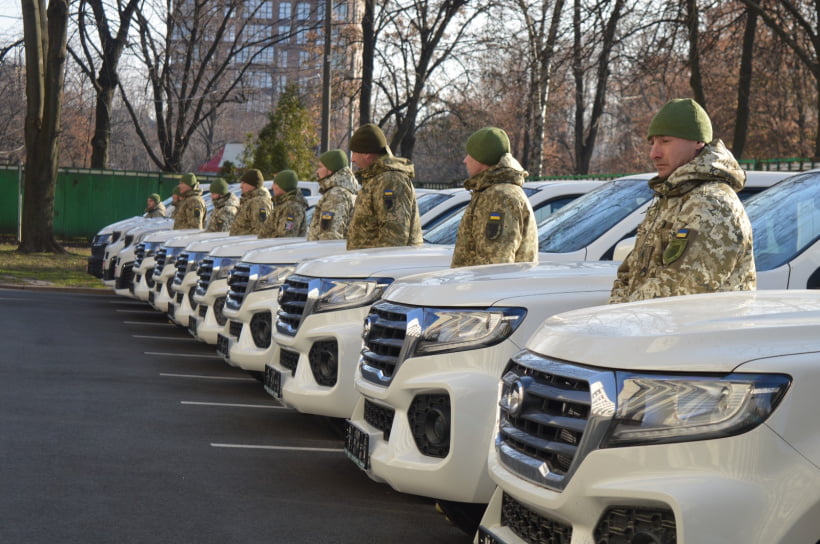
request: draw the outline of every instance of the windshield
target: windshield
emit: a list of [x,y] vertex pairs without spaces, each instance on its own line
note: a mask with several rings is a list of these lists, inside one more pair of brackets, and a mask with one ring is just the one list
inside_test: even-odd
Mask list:
[[459,224],[466,208],[466,202],[464,207],[463,207],[429,230],[424,234],[423,238],[425,242],[433,244],[455,244]]
[[422,194],[417,197],[417,201],[419,216],[423,215],[439,204],[447,200],[453,196],[449,194],[432,192]]
[[611,181],[578,198],[544,220],[539,226],[539,252],[563,253],[576,251],[588,246],[619,222],[646,203],[652,198],[654,193],[649,187],[646,179],[627,178]]
[[792,260],[820,237],[820,172],[809,172],[791,177],[756,195],[748,200],[745,206],[753,228],[755,264],[758,271],[764,271],[779,267]]

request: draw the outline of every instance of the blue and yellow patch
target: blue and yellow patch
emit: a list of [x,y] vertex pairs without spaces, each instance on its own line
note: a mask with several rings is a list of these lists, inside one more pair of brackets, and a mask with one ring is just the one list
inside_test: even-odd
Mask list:
[[386,211],[391,211],[394,207],[394,194],[393,190],[388,189],[383,191],[383,200],[384,206]]
[[503,228],[503,212],[490,212],[487,217],[485,228],[485,235],[488,240],[495,240],[501,236]]
[[328,211],[322,211],[320,218],[321,219],[320,224],[322,230],[326,230],[330,228],[332,221],[334,217],[334,212]]
[[673,263],[679,259],[684,253],[688,244],[690,233],[690,229],[680,229],[673,233],[670,241],[664,250],[662,257],[663,264],[668,265]]

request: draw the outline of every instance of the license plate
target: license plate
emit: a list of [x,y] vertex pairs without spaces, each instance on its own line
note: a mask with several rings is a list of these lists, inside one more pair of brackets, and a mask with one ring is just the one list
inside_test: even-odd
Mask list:
[[174,304],[169,302],[168,304],[167,311],[167,315],[169,319],[174,320],[175,312],[175,306]]
[[266,364],[265,368],[264,389],[272,396],[280,400],[282,396],[282,376],[280,372],[274,368]]
[[369,470],[370,466],[369,456],[370,452],[369,435],[348,421],[346,424],[345,435],[345,450],[347,457],[363,470]]
[[483,527],[479,527],[477,535],[477,544],[505,544],[496,537],[490,533]]
[[196,318],[193,316],[189,316],[188,331],[189,329],[190,334],[196,336],[197,332],[197,327],[198,323]]
[[216,351],[220,356],[227,357],[229,352],[229,338],[225,336],[220,333],[217,338]]
[[150,291],[148,296],[149,300],[149,303],[153,304],[155,301],[155,293],[154,291]]

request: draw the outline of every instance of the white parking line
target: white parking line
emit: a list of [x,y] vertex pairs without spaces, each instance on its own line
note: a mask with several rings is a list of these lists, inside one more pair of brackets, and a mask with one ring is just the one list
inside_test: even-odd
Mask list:
[[183,336],[164,336],[142,335],[132,335],[133,338],[147,339],[166,340],[178,340],[182,341],[191,342],[196,341],[196,339],[190,336],[185,337]]
[[300,447],[274,446],[258,445],[236,444],[215,443],[211,443],[211,447],[244,449],[260,449],[269,450],[292,451],[314,452],[323,453],[342,453],[346,450],[342,448],[322,448]]
[[235,381],[247,381],[256,382],[255,378],[215,376],[188,374],[162,373],[159,373],[160,376],[167,377],[185,378],[208,379],[216,380]]
[[294,410],[280,405],[266,405],[250,404],[228,403],[202,402],[192,401],[180,401],[180,404],[185,405],[205,406],[226,407],[255,408],[295,411]]
[[153,326],[169,326],[178,327],[178,325],[168,322],[152,322],[130,321],[124,321],[123,323],[127,325]]
[[207,354],[196,354],[178,353],[156,352],[144,352],[145,355],[173,357],[196,358],[218,359],[222,360],[221,356],[214,354],[213,355]]

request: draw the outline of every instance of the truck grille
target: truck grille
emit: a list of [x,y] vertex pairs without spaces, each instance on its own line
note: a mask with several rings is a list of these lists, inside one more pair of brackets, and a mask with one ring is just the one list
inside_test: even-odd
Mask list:
[[363,378],[378,384],[388,386],[400,363],[400,356],[405,339],[408,320],[408,315],[414,308],[382,301],[373,305],[365,322],[364,346],[361,353],[360,362]]
[[304,317],[307,306],[310,278],[301,276],[291,275],[285,281],[280,289],[279,300],[279,309],[277,313],[277,319],[276,326],[278,332],[291,336],[295,336],[302,319]]
[[135,255],[134,268],[139,268],[145,256],[145,242],[141,242],[137,244],[135,251]]
[[188,252],[183,251],[178,255],[176,259],[175,264],[176,271],[174,279],[174,284],[178,285],[182,285],[184,279],[187,272],[189,260],[189,256]]
[[280,348],[280,363],[282,367],[287,369],[291,371],[291,375],[294,376],[298,365],[299,353],[293,351]]
[[207,291],[213,274],[214,260],[210,257],[206,257],[201,262],[197,270],[197,272],[199,279],[197,283],[197,294],[203,296]]
[[383,433],[383,437],[385,441],[389,441],[392,426],[395,413],[394,410],[377,404],[365,398],[364,413],[364,418],[366,422]]
[[120,275],[116,280],[116,288],[122,290],[128,289],[132,282],[133,276],[133,263],[124,264],[121,270]]
[[163,268],[164,268],[167,256],[167,249],[163,247],[157,251],[155,259],[155,264],[154,268],[153,275],[154,280],[158,279],[161,275]]
[[570,544],[572,536],[572,526],[557,522],[546,518],[532,511],[505,493],[502,495],[501,522],[523,540],[530,543],[547,544]]
[[556,490],[563,489],[583,457],[597,447],[615,410],[615,377],[613,372],[584,367],[542,357],[532,352],[522,351],[511,360],[503,374],[498,431],[495,444],[501,462],[518,475],[539,485]]
[[251,271],[251,265],[240,261],[233,269],[228,279],[229,289],[226,302],[226,307],[235,310],[239,309],[246,295],[247,288],[249,284]]

